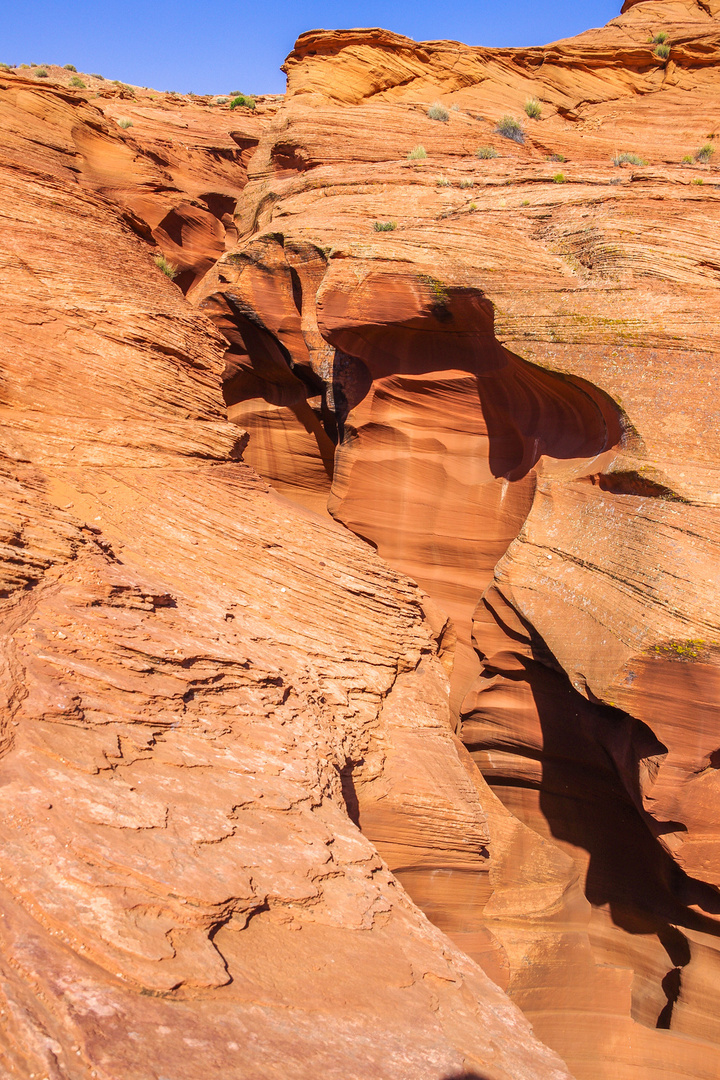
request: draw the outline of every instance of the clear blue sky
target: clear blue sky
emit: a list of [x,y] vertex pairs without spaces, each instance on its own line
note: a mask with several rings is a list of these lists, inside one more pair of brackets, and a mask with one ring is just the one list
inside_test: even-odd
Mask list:
[[619,14],[622,0],[475,0],[474,4],[439,0],[397,0],[381,3],[376,0],[306,0],[294,3],[289,0],[257,0],[251,3],[213,3],[185,0],[0,0],[0,63],[73,63],[79,70],[162,90],[202,93],[255,92],[283,92],[286,83],[279,67],[301,32],[315,28],[382,26],[418,40],[451,39],[474,45],[506,46],[539,45],[601,25]]

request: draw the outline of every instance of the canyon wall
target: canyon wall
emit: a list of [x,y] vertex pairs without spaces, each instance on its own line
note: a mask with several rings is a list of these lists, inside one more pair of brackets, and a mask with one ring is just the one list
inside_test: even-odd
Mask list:
[[[380,29],[305,33],[286,62],[288,94],[233,111],[209,101],[91,84],[91,94],[71,90],[63,72],[47,87],[17,73],[0,74],[4,161],[3,431],[2,678],[6,688],[0,768],[7,834],[1,862],[3,956],[0,1060],[9,1076],[96,1077],[199,1076],[211,1066],[231,1076],[430,1077],[716,1078],[720,1031],[720,780],[718,555],[717,243],[714,226],[720,181],[713,156],[719,100],[720,7],[706,3],[640,0],[605,27],[541,49],[495,50],[407,39]],[[178,271],[173,285],[152,261],[160,252]],[[522,124],[514,139],[497,130],[506,113]],[[653,38],[663,32],[671,52],[659,56]]]

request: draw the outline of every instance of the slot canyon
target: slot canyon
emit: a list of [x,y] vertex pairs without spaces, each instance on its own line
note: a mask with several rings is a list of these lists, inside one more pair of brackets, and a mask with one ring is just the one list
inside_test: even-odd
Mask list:
[[[225,99],[155,92],[86,76],[80,91],[60,67],[42,85],[20,69],[0,69],[0,634],[0,1077],[16,1080],[656,1080],[720,1080],[720,399],[717,388],[720,171],[720,1],[627,0],[610,24],[541,48],[505,49],[412,40],[382,29],[308,31],[285,61],[287,91],[232,110]],[[520,137],[502,136],[502,116],[522,119]]]

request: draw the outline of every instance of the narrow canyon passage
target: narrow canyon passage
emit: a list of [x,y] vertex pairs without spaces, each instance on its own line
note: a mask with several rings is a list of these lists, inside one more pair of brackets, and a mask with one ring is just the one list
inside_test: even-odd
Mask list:
[[[388,810],[387,795],[358,760],[344,787],[351,814],[422,909],[503,986],[531,1018],[539,1036],[562,1055],[578,1077],[611,1076],[642,1061],[648,1077],[671,1062],[690,1076],[706,1077],[708,1045],[719,1038],[716,991],[699,990],[720,975],[716,892],[686,874],[656,838],[668,829],[648,812],[639,775],[667,756],[667,749],[641,720],[579,692],[505,585],[504,569],[537,509],[551,503],[547,539],[532,556],[542,577],[545,564],[560,559],[568,523],[562,491],[580,492],[573,509],[592,526],[599,509],[609,515],[659,498],[662,490],[614,463],[637,439],[618,405],[586,381],[546,372],[504,349],[494,337],[492,305],[477,290],[445,288],[431,278],[372,273],[358,286],[344,267],[320,267],[318,253],[270,238],[246,248],[240,268],[224,263],[202,306],[227,339],[225,395],[230,417],[251,432],[245,458],[290,499],[332,516],[375,547],[382,558],[416,580],[437,606],[458,733],[500,803],[488,809],[491,843],[475,862],[425,835],[411,804],[423,797],[424,774],[410,756],[392,766],[405,771],[406,811]],[[508,819],[527,827],[509,837]]]

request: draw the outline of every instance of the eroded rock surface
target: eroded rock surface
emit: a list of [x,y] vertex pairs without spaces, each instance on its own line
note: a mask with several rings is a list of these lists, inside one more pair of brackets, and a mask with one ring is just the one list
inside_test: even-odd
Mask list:
[[[629,6],[606,27],[542,49],[490,50],[440,42],[418,44],[382,30],[308,33],[287,60],[288,98],[251,160],[238,223],[239,245],[210,271],[194,296],[229,342],[225,389],[231,415],[250,432],[246,459],[293,499],[329,511],[419,583],[451,620],[443,632],[458,733],[504,806],[523,826],[511,842],[488,808],[489,875],[483,888],[454,849],[443,875],[429,875],[396,844],[392,812],[375,780],[356,770],[359,823],[427,913],[493,973],[578,1076],[716,1075],[718,935],[718,608],[716,281],[714,126],[720,89],[712,63],[720,44],[720,21],[712,5],[647,1]],[[522,122],[524,142],[503,138],[497,125],[505,113]],[[446,122],[427,116],[434,99],[449,110]],[[526,118],[524,104],[539,99],[541,119]],[[666,35],[670,56],[657,52],[657,35]]]
[[[720,952],[718,633],[717,173],[714,150],[720,10],[712,3],[641,0],[604,28],[540,49],[490,50],[443,42],[417,43],[382,30],[308,32],[287,60],[288,94],[247,111],[126,88],[42,86],[14,73],[0,79],[0,121],[4,133],[3,486],[3,719],[0,791],[7,828],[0,858],[5,944],[3,1065],[10,1075],[140,1077],[183,1075],[375,1077],[564,1077],[593,1078],[717,1077]],[[497,132],[503,114],[522,121],[524,142]],[[176,288],[153,265],[159,251],[179,269]],[[427,116],[433,100],[447,105],[446,122]],[[541,118],[525,117],[528,99],[540,100]]]
[[[221,389],[226,341],[157,268],[140,201],[154,160],[79,94],[9,74],[0,79],[2,296],[0,306],[2,365],[0,600],[2,710],[0,714],[0,1073],[8,1077],[62,1080],[232,1077],[447,1077],[476,1073],[495,1080],[570,1076],[560,1059],[538,1042],[520,1011],[472,960],[426,919],[358,828],[351,773],[360,762],[395,804],[397,842],[405,828],[412,848],[416,820],[465,866],[487,873],[489,836],[480,780],[450,725],[446,671],[440,656],[445,617],[426,616],[420,590],[339,525],[291,505],[239,460],[247,436],[226,419]],[[403,755],[411,756],[425,793],[422,807],[403,798]],[[244,165],[231,180],[241,188]]]

